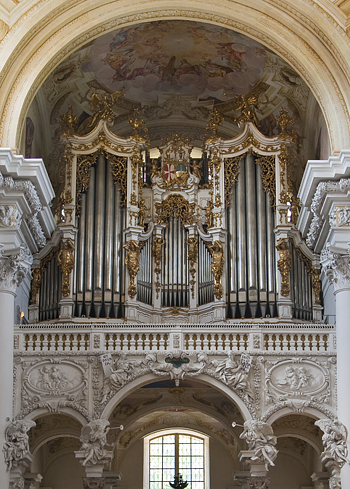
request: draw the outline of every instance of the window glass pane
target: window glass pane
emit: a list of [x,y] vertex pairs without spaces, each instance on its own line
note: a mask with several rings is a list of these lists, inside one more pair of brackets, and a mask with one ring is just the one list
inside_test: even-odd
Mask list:
[[203,481],[204,479],[204,470],[202,469],[194,469],[192,472],[192,480],[197,481]]
[[156,469],[150,469],[150,480],[153,481],[161,481],[162,479],[162,470]]
[[181,435],[180,433],[179,438],[179,443],[191,443],[191,436],[185,435]]
[[196,445],[192,445],[192,455],[202,455],[203,457],[204,451],[204,446],[203,444],[199,445],[200,444],[194,444]]
[[175,435],[167,435],[163,437],[161,438],[163,438],[163,442],[166,443],[175,443]]
[[151,457],[150,458],[150,468],[158,468],[162,466],[162,457],[159,457],[153,456]]
[[175,457],[164,457],[163,460],[163,467],[166,468],[175,468]]
[[162,437],[157,437],[159,438],[155,438],[151,440],[150,439],[150,444],[155,443],[162,443]]
[[[174,478],[174,469],[170,469],[172,470],[164,470],[163,473],[163,480],[167,482],[173,482]],[[170,488],[172,487],[168,486],[169,489],[172,489]]]
[[192,457],[192,467],[195,468],[204,468],[204,458],[202,457]]
[[191,466],[191,458],[189,457],[180,456],[179,459],[179,465],[180,473],[182,468],[190,468]]
[[189,444],[180,444],[179,447],[179,454],[182,455],[190,455],[191,453],[191,445]]
[[160,444],[150,444],[150,455],[161,455],[162,453],[162,445]]
[[204,482],[192,482],[191,485],[192,489],[203,489],[204,487]]
[[163,447],[163,455],[166,456],[175,456],[175,443],[173,444],[165,444]]

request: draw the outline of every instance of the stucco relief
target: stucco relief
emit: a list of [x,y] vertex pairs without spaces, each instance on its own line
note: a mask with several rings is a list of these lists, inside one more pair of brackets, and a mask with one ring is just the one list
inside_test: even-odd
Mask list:
[[267,403],[272,403],[276,401],[282,401],[293,398],[301,399],[305,397],[324,402],[329,402],[330,395],[329,376],[329,372],[324,364],[306,359],[295,358],[289,359],[278,360],[274,362],[266,362],[265,369],[266,367],[265,382],[267,390]]
[[87,392],[88,380],[87,363],[82,361],[80,362],[72,359],[49,358],[31,362],[22,362],[23,374],[22,393],[21,397],[22,413],[26,414],[35,409],[42,408],[46,408],[51,412],[58,412],[60,408],[66,406],[75,409],[83,414],[87,419],[89,416],[86,409],[87,401]]

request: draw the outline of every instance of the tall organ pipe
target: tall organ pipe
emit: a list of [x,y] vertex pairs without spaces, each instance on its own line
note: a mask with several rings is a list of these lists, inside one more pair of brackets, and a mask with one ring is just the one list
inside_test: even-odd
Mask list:
[[114,185],[110,166],[107,161],[106,170],[106,212],[104,229],[105,233],[104,252],[104,287],[103,285],[105,316],[110,317],[111,316],[113,277],[113,238],[115,218],[114,207]]
[[257,268],[258,272],[259,292],[259,299],[261,315],[264,318],[266,314],[267,296],[267,260],[266,237],[266,211],[269,212],[270,208],[266,209],[266,194],[261,183],[261,168],[259,164],[256,165],[257,185],[257,212],[258,216],[257,223],[257,236],[258,258],[258,264]]
[[86,228],[85,232],[86,238],[86,245],[84,253],[85,261],[85,295],[84,299],[85,305],[85,312],[86,316],[90,316],[92,301],[93,277],[93,264],[94,256],[93,252],[94,234],[94,217],[95,195],[95,167],[91,167],[89,186],[87,193],[86,206]]
[[86,195],[84,192],[81,197],[81,210],[79,219],[78,236],[77,263],[77,273],[76,277],[77,293],[77,316],[80,317],[82,313],[83,302],[84,286],[84,274],[85,252],[85,231],[86,209]]
[[257,228],[256,190],[256,184],[255,177],[256,165],[252,154],[248,153],[246,157],[246,207],[247,229],[247,265],[248,287],[248,301],[252,317],[255,317],[256,313],[258,300],[257,291]]
[[99,155],[97,164],[96,173],[95,211],[95,222],[94,245],[94,288],[93,299],[96,317],[99,317],[102,304],[103,276],[104,239],[105,232],[104,228],[105,206],[105,163],[103,155]]
[[246,211],[245,192],[246,194],[245,181],[245,160],[240,160],[239,165],[239,176],[237,184],[237,207],[238,205],[237,221],[238,243],[237,242],[238,274],[238,299],[240,314],[243,318],[245,315],[247,300],[247,291],[246,268],[247,257],[246,252],[246,219],[245,215]]
[[122,231],[124,224],[124,213],[121,209],[121,195],[119,190],[114,187],[114,198],[115,218],[113,242],[114,242],[113,271],[113,297],[114,317],[120,317],[121,315],[120,305],[121,305],[123,291],[122,287],[123,257],[123,236]]
[[275,252],[275,246],[274,223],[274,214],[269,201],[269,197],[267,193],[265,193],[265,199],[267,212],[266,213],[267,240],[267,251],[268,265],[267,269],[268,273],[268,291],[269,313],[270,317],[274,317],[277,313],[276,308],[276,275]]
[[[234,185],[232,191],[230,203],[230,207],[228,209],[228,214],[229,224],[228,226],[230,231],[228,235],[229,243],[230,254],[229,263],[229,281],[230,285],[229,296],[229,301],[232,305],[237,303],[237,243],[236,220],[236,185]],[[235,311],[230,312],[234,318],[235,316]]]

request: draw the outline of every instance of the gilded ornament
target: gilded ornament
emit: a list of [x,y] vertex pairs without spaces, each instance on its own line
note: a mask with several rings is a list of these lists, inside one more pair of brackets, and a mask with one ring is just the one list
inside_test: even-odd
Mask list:
[[76,215],[80,217],[81,209],[81,205],[82,193],[87,191],[89,187],[89,183],[91,171],[91,167],[96,164],[97,158],[97,154],[90,156],[77,156],[77,168],[76,191]]
[[78,116],[75,116],[73,112],[73,107],[69,103],[67,112],[60,116],[60,131],[63,138],[67,138],[73,135],[75,131],[77,124],[78,120]]
[[58,251],[59,245],[55,247],[50,249],[47,255],[41,259],[39,267],[32,270],[33,279],[31,283],[31,296],[30,303],[35,305],[37,294],[40,292],[41,284],[44,272],[49,262],[54,258]]
[[[129,119],[129,123],[131,126],[133,130],[133,139],[137,142],[144,142],[148,147],[149,145],[149,141],[148,130],[144,120],[140,118],[139,109],[134,109],[133,114]],[[140,135],[140,131],[143,131],[143,136]]]
[[288,241],[286,239],[282,239],[277,243],[276,248],[279,254],[280,258],[278,261],[278,269],[281,274],[281,292],[280,290],[281,295],[285,297],[289,295],[290,287],[289,274],[291,270],[291,253]]
[[237,157],[228,158],[224,159],[224,177],[225,199],[225,206],[229,208],[230,202],[230,198],[232,191],[233,186],[234,186],[238,179],[239,167],[239,162],[242,156],[235,156]]
[[127,158],[122,156],[117,156],[109,153],[105,155],[111,166],[113,178],[114,180],[114,184],[119,186],[121,194],[121,200],[120,204],[122,208],[126,205],[127,183]]
[[74,253],[75,247],[72,241],[69,239],[61,243],[61,249],[58,255],[58,265],[61,270],[63,275],[62,286],[62,293],[64,297],[68,297],[71,291],[70,282],[70,275],[74,267]]
[[170,195],[161,203],[156,203],[157,223],[160,224],[168,224],[168,220],[173,217],[181,220],[182,225],[189,225],[193,224],[193,220],[195,213],[195,203],[190,204],[182,195],[174,193]]
[[291,140],[292,138],[290,134],[288,134],[287,129],[288,126],[294,123],[293,119],[289,116],[289,112],[286,108],[282,107],[280,111],[280,115],[276,116],[276,120],[278,123],[280,127],[281,131],[280,136],[284,138],[284,139]]
[[317,269],[313,268],[312,271],[312,284],[314,292],[315,300],[315,304],[317,305],[321,305],[321,299],[322,283],[320,279],[320,273],[321,273],[320,269]]
[[91,95],[91,106],[94,114],[91,121],[90,126],[92,129],[101,119],[109,123],[114,123],[115,115],[112,108],[115,104],[118,99],[123,95],[121,89],[111,94],[103,93],[99,96],[96,92]]
[[223,295],[222,279],[223,271],[223,267],[225,259],[224,258],[224,252],[222,244],[218,239],[212,243],[205,243],[212,257],[211,270],[214,277],[214,294],[219,301]]
[[235,105],[234,110],[241,111],[241,115],[233,121],[237,124],[240,125],[251,122],[256,126],[258,126],[258,120],[256,114],[256,110],[258,102],[258,96],[255,94],[251,94],[249,95],[245,95],[237,96],[235,100]]
[[188,249],[188,257],[190,265],[189,270],[191,277],[190,281],[192,297],[194,300],[195,294],[195,284],[196,264],[198,256],[198,240],[196,237],[192,237],[187,239]]
[[155,282],[156,290],[156,297],[158,300],[159,296],[160,286],[161,286],[160,279],[161,270],[162,254],[162,247],[166,241],[162,238],[156,237],[153,241],[152,252],[154,259],[154,272],[156,276],[156,284]]
[[259,164],[261,168],[261,175],[263,187],[265,191],[269,194],[271,200],[271,204],[274,206],[276,202],[276,188],[275,165],[275,156],[259,156],[256,160],[256,164]]
[[40,267],[32,269],[31,293],[30,304],[35,304],[37,299],[37,296],[40,290],[43,272]]
[[140,253],[143,245],[134,240],[130,240],[123,246],[126,250],[125,264],[128,270],[129,276],[129,286],[128,290],[129,296],[133,299],[136,294],[136,286],[135,281],[140,265]]
[[210,138],[205,141],[208,143],[213,142],[217,140],[217,133],[220,126],[223,122],[223,117],[218,111],[215,107],[211,113],[210,119],[209,120],[207,124],[207,133],[211,134]]

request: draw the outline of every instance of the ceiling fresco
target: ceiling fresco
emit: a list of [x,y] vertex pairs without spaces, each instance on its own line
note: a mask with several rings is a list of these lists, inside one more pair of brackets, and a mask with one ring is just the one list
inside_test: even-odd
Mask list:
[[299,135],[300,179],[306,159],[316,159],[327,152],[328,136],[323,116],[313,94],[300,76],[281,57],[251,38],[220,26],[183,20],[164,20],[125,27],[105,34],[73,52],[50,74],[38,92],[28,112],[26,128],[23,133],[22,150],[28,157],[43,157],[56,191],[59,178],[59,166],[57,162],[64,148],[60,140],[60,118],[72,105],[74,114],[79,117],[77,132],[83,134],[90,131],[94,112],[92,100],[95,93],[101,96],[119,93],[113,108],[115,119],[111,129],[118,136],[129,136],[133,132],[128,122],[134,109],[138,108],[148,128],[152,147],[156,147],[163,139],[175,133],[188,137],[193,145],[201,148],[211,111],[215,105],[225,120],[219,131],[219,136],[228,139],[236,136],[242,129],[238,122],[242,105],[241,96],[254,101],[254,109],[259,130],[268,137],[278,133],[278,125],[275,118],[284,106],[294,121],[294,128]]
[[259,43],[240,34],[221,27],[187,21],[158,21],[158,22],[142,24],[112,32],[99,38],[92,43],[90,60],[82,66],[83,71],[94,73],[97,81],[112,91],[122,90],[126,98],[146,104],[157,100],[160,94],[172,94],[195,95],[201,100],[211,98],[223,101],[241,94],[247,94],[260,79],[264,70],[266,49]]

